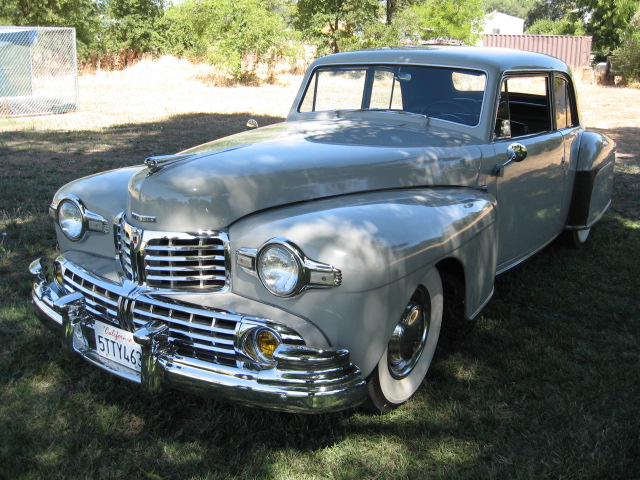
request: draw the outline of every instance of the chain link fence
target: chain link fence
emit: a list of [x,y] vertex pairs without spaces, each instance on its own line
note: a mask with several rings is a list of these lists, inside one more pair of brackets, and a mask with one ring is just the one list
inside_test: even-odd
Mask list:
[[78,83],[75,28],[43,27],[0,27],[0,117],[64,113],[78,110]]

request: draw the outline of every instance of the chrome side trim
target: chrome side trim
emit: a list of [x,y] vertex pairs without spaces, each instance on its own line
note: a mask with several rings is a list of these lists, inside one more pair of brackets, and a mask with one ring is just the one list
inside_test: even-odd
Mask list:
[[557,237],[553,237],[542,245],[540,247],[536,248],[522,257],[518,259],[512,263],[504,267],[503,267],[496,271],[496,276],[503,273],[508,270],[517,266],[525,261],[537,253],[542,250],[554,241]]
[[494,289],[493,287],[490,293],[487,297],[482,303],[480,307],[471,315],[468,318],[468,320],[473,320],[480,312],[489,302],[492,298],[494,293]]
[[582,226],[569,225],[565,226],[565,230],[586,230],[592,228],[597,222],[601,220],[606,213],[610,207],[612,202],[613,201],[609,200],[604,209],[590,222],[586,225]]

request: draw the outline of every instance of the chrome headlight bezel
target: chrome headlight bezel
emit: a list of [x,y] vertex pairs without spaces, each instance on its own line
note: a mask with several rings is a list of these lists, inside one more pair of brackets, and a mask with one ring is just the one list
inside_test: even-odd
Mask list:
[[[258,276],[264,287],[271,293],[276,296],[285,298],[293,296],[299,293],[304,284],[304,261],[299,251],[287,243],[282,241],[273,241],[266,244],[259,250],[256,261],[256,268]],[[291,269],[287,272],[284,268],[280,268],[278,273],[278,267],[274,262],[277,256],[284,260],[282,263],[286,263],[285,268]],[[272,262],[270,266],[267,262]]]
[[[310,289],[322,289],[340,286],[342,282],[342,272],[331,265],[314,261],[308,258],[296,244],[284,238],[272,238],[258,248],[241,248],[236,251],[236,265],[241,270],[259,278],[263,286],[273,295],[285,299],[294,298]],[[277,291],[272,288],[270,283],[265,277],[264,260],[266,254],[273,248],[280,249],[290,257],[291,262],[295,264],[298,271],[297,278],[291,281],[287,289]]]
[[[52,205],[50,211],[61,231],[67,239],[73,242],[77,242],[83,239],[87,232],[108,233],[109,229],[109,225],[105,218],[100,215],[86,209],[83,203],[77,196],[68,194],[61,198],[56,205]],[[67,206],[76,212],[77,219],[75,225],[76,228],[72,229],[63,225],[64,219],[63,217],[65,206]]]
[[84,213],[84,209],[76,198],[70,197],[66,197],[58,203],[56,211],[57,223],[65,237],[73,242],[76,242],[83,238],[86,231],[86,221]]

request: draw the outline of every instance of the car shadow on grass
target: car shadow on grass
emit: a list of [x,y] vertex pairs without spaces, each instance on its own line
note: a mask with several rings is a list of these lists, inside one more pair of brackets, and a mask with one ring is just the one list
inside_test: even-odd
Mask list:
[[[321,415],[298,415],[248,408],[172,391],[149,397],[133,385],[97,370],[78,359],[65,357],[58,339],[41,327],[28,306],[30,281],[26,271],[30,258],[16,253],[1,265],[4,290],[0,302],[0,396],[0,460],[7,478],[25,476],[59,478],[424,478],[432,475],[444,478],[632,478],[640,473],[633,463],[638,456],[637,412],[640,408],[635,381],[639,358],[636,341],[640,333],[637,316],[639,231],[635,212],[638,205],[638,157],[631,147],[639,129],[618,129],[611,132],[624,159],[619,165],[613,209],[595,228],[585,248],[573,251],[553,245],[496,280],[496,294],[475,322],[475,328],[438,351],[431,370],[418,394],[403,407],[385,416],[368,416],[357,410]],[[138,164],[150,155],[172,153],[243,129],[248,114],[218,115],[180,115],[162,122],[112,127],[99,132],[0,132],[0,154],[5,162],[0,175],[0,207],[7,236],[2,241],[7,252],[50,252],[55,238],[42,232],[47,207],[55,190],[67,181],[105,169]],[[263,126],[281,120],[273,117],[257,117]]]

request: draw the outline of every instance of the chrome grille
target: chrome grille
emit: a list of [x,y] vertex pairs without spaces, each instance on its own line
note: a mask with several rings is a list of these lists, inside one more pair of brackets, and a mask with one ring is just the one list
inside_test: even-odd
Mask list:
[[[236,366],[236,356],[234,346],[234,336],[237,324],[242,320],[241,316],[218,310],[206,309],[196,305],[155,298],[143,294],[134,299],[132,308],[134,329],[140,328],[152,320],[159,320],[169,327],[169,341],[178,354],[230,366]],[[107,283],[103,281],[93,281],[87,273],[80,270],[76,271],[68,263],[63,276],[68,289],[82,293],[86,301],[86,310],[95,316],[123,328],[127,328],[119,322],[118,307],[125,294],[120,285]]]
[[90,313],[113,323],[119,326],[118,313],[118,304],[120,296],[115,290],[116,284],[113,290],[99,286],[79,274],[67,268],[64,273],[65,284],[73,291],[78,291],[84,295],[86,302],[86,308]]
[[179,290],[222,290],[228,283],[228,270],[226,248],[227,239],[225,233],[193,234],[170,232],[160,232],[138,229],[126,223],[126,219],[123,215],[116,225],[114,236],[118,260],[126,277],[130,280],[156,288]]
[[[139,256],[136,252],[134,246],[134,241],[135,229],[127,224],[123,216],[116,224],[114,231],[114,238],[116,250],[116,256],[119,261],[125,275],[129,280],[138,281],[137,266],[139,262]],[[140,241],[138,237],[137,241]]]
[[162,238],[150,239],[147,243],[144,256],[144,269],[147,284],[154,287],[175,289],[184,288],[211,289],[222,289],[226,283],[226,273],[225,248],[222,239],[216,237],[170,238]]
[[218,311],[212,311],[190,307],[186,304],[161,302],[150,298],[145,298],[134,301],[133,313],[135,328],[140,328],[150,321],[158,319],[169,326],[169,341],[176,349],[177,353],[186,356],[235,366],[234,336],[236,325],[240,320],[238,316]]

